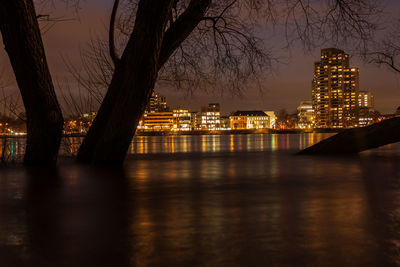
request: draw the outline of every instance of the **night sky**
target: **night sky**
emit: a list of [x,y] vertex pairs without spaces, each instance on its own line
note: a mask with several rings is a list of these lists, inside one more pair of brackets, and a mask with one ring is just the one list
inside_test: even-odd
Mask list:
[[[231,93],[218,91],[213,95],[207,94],[201,91],[196,91],[192,96],[185,91],[179,91],[167,88],[155,88],[160,92],[167,96],[168,105],[173,108],[179,106],[187,107],[193,111],[198,110],[200,106],[206,105],[211,102],[220,102],[224,114],[239,109],[243,110],[256,109],[277,111],[285,107],[290,113],[294,111],[302,100],[311,100],[311,82],[313,75],[313,63],[319,59],[320,53],[319,49],[309,52],[305,52],[299,47],[294,46],[290,51],[282,50],[284,44],[280,41],[279,32],[277,32],[275,38],[268,38],[268,46],[284,57],[284,61],[289,63],[278,63],[273,66],[272,72],[266,70],[267,77],[262,82],[262,88],[247,88],[242,97],[235,96]],[[85,47],[91,36],[98,35],[106,36],[109,14],[111,9],[112,1],[106,0],[88,0],[83,3],[77,19],[58,23],[43,35],[48,60],[55,84],[60,83],[70,78],[61,56],[68,57],[75,64],[79,65],[78,56],[80,48]],[[385,68],[366,64],[357,58],[352,58],[350,64],[360,68],[360,90],[369,90],[375,95],[375,108],[384,113],[393,113],[396,107],[400,105],[400,74],[396,74]],[[14,77],[11,73],[8,58],[3,48],[0,52],[0,73],[4,73],[1,80],[13,81]],[[400,15],[400,1],[396,0],[387,1],[390,10]],[[62,16],[67,19],[75,17],[74,12],[61,10],[50,14],[57,17]],[[38,8],[38,13],[47,12]]]

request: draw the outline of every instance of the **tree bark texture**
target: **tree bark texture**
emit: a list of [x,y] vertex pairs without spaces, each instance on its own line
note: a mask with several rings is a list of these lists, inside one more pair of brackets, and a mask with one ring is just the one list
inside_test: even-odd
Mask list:
[[194,29],[202,19],[212,0],[192,0],[184,13],[165,31],[166,24],[174,1],[146,0],[148,1],[140,1],[133,32],[125,50],[120,60],[116,65],[114,75],[109,88],[97,115],[79,150],[78,161],[82,162],[97,163],[119,164],[123,162],[139,121],[147,105],[157,77],[158,72],[172,54]]
[[25,164],[51,164],[56,162],[60,143],[62,135],[63,121],[62,113],[57,99],[47,63],[40,31],[33,2],[32,0],[2,0],[0,7],[0,29],[2,36],[4,45],[10,59],[22,97],[26,112],[27,120],[27,142],[24,160]]
[[389,119],[366,127],[349,129],[339,133],[318,143],[299,152],[298,154],[336,154],[355,153],[393,143],[400,141],[400,116],[395,118]]

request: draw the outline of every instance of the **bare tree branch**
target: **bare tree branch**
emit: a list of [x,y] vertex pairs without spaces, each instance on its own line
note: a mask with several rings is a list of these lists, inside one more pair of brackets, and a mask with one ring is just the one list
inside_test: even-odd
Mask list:
[[115,23],[117,11],[118,10],[119,0],[115,0],[114,3],[111,15],[109,31],[109,50],[110,56],[114,64],[114,65],[118,65],[120,59],[116,52],[115,44],[114,39],[115,27]]

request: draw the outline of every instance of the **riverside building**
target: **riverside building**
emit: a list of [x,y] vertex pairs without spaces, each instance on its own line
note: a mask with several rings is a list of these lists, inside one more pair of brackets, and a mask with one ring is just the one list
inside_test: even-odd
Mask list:
[[179,108],[173,110],[174,125],[173,128],[176,131],[189,131],[192,129],[191,118],[191,114],[188,109],[185,109]]
[[358,94],[358,105],[359,107],[372,108],[374,107],[374,98],[372,93],[367,91],[359,91]]
[[358,122],[359,126],[366,126],[371,124],[374,123],[376,115],[375,113],[374,106],[374,98],[372,93],[367,91],[359,91],[358,96]]
[[207,106],[201,108],[201,112],[198,113],[196,117],[196,130],[220,130],[221,125],[220,116],[220,105],[217,103],[211,103]]
[[237,111],[230,116],[231,126],[231,128],[235,130],[246,129],[268,129],[270,124],[269,117],[265,112],[256,110],[254,111]]
[[358,101],[359,79],[359,69],[349,64],[349,55],[342,50],[334,48],[321,49],[321,60],[315,63],[314,77],[312,83],[312,105],[315,112],[315,128],[343,128],[354,127],[358,125]]
[[312,101],[302,101],[297,109],[298,121],[298,127],[301,129],[310,129],[314,127],[315,119],[315,113],[313,108]]
[[153,91],[149,101],[149,103],[146,109],[147,114],[148,113],[159,112],[168,112],[170,111],[167,105],[166,97],[160,94]]
[[141,122],[140,122],[142,125],[139,124],[140,128],[139,127],[137,128],[143,130],[148,131],[169,131],[173,129],[174,123],[174,119],[173,112],[153,112],[149,113],[145,112],[143,116],[143,118]]
[[166,97],[160,94],[153,91],[146,109],[141,119],[137,128],[138,130],[147,131],[169,131],[173,129],[175,120],[174,119],[174,113],[169,111],[169,107],[167,106]]

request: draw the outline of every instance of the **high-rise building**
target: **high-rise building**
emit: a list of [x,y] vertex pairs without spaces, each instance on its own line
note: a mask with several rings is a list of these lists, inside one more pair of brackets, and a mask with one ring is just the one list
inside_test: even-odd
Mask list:
[[359,69],[355,67],[350,66],[349,61],[349,55],[343,51],[335,48],[321,49],[321,60],[315,63],[314,78],[312,84],[312,102],[316,118],[315,124],[317,128],[344,128],[357,126],[358,122],[357,113],[358,115],[358,107],[359,73]]

